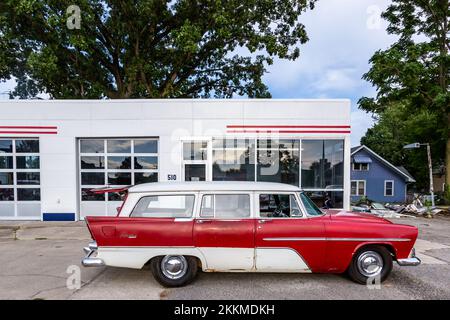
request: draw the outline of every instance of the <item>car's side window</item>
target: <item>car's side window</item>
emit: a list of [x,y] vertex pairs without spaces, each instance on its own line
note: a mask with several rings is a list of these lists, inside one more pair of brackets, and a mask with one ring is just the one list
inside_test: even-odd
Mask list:
[[250,196],[247,194],[216,194],[212,195],[204,195],[202,199],[200,217],[212,217],[220,219],[241,218],[245,218],[250,217]]
[[194,195],[156,195],[152,196],[145,196],[139,199],[130,216],[131,217],[160,218],[184,218],[192,216],[195,197]]
[[262,194],[259,196],[260,212],[260,217],[273,217],[277,218],[301,217],[302,213],[299,207],[295,197],[293,194]]

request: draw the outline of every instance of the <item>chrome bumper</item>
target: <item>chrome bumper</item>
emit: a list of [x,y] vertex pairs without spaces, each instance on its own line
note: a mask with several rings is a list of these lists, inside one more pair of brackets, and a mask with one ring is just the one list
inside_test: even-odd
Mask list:
[[415,249],[413,248],[411,252],[409,257],[405,259],[397,259],[397,263],[401,266],[416,266],[421,264],[421,260],[415,256]]
[[92,257],[93,254],[97,252],[98,247],[96,242],[95,241],[91,242],[90,242],[88,246],[84,248],[83,249],[86,255],[82,260],[81,262],[84,267],[96,267],[103,266],[105,265],[102,259],[94,257]]

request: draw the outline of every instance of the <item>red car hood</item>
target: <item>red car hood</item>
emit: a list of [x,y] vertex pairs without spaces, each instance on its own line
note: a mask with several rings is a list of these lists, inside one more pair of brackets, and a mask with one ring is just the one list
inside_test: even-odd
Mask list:
[[343,211],[331,210],[325,210],[330,217],[331,220],[336,221],[352,221],[359,222],[376,223],[380,223],[391,224],[392,222],[383,218],[377,217],[367,213],[353,212],[346,211],[342,210]]

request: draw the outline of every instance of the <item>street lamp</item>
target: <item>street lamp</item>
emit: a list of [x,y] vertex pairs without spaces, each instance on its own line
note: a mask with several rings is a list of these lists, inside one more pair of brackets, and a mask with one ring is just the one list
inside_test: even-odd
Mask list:
[[432,170],[432,166],[431,155],[430,144],[428,143],[414,143],[406,145],[402,148],[407,149],[416,149],[421,147],[422,146],[426,146],[427,148],[428,165],[429,169],[430,185],[430,192],[431,196],[432,206],[433,208],[435,206],[434,193],[433,181]]

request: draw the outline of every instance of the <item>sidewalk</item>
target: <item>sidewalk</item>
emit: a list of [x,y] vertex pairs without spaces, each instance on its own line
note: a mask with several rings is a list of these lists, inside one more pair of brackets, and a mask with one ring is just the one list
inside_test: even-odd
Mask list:
[[25,222],[18,221],[0,221],[0,241],[17,240],[87,240],[92,239],[84,221],[72,222],[58,222],[24,221]]

